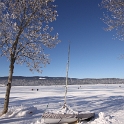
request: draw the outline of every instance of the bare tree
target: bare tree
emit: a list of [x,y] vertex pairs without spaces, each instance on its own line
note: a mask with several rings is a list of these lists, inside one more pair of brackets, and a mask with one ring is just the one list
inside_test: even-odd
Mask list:
[[9,61],[10,61],[9,72],[8,80],[5,97],[4,104],[4,108],[1,114],[5,114],[8,110],[9,98],[11,87],[12,79],[14,68],[14,64],[21,64],[26,63],[27,67],[29,67],[30,71],[37,70],[35,71],[42,72],[41,68],[45,65],[49,63],[49,60],[48,55],[45,54],[43,48],[46,47],[51,48],[55,47],[58,42],[59,44],[58,35],[59,34],[53,35],[52,32],[53,28],[48,26],[49,22],[56,20],[57,15],[57,11],[55,10],[56,6],[53,4],[54,0],[0,0],[0,56],[6,56]]
[[107,9],[107,13],[106,14],[102,14],[104,15],[104,19],[103,20],[105,24],[107,24],[108,27],[105,29],[108,31],[110,31],[114,29],[116,30],[116,37],[120,39],[118,40],[124,40],[124,0],[102,0],[101,4],[102,8],[103,8]]

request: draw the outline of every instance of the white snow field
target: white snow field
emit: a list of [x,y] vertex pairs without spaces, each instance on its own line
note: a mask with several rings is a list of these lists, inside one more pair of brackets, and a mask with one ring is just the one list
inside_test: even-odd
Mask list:
[[[85,112],[89,111],[95,113],[95,118],[88,122],[85,121],[77,123],[84,124],[124,124],[124,84],[100,84],[96,85],[69,85],[68,87],[67,100],[67,105],[71,107],[74,111],[80,111]],[[59,85],[61,86],[12,86],[11,91],[9,107],[8,113],[7,114],[0,117],[0,124],[44,124],[44,120],[42,118],[42,114],[46,111],[59,108],[64,105],[65,86]],[[4,100],[6,87],[0,87],[0,112],[2,111],[3,107]]]

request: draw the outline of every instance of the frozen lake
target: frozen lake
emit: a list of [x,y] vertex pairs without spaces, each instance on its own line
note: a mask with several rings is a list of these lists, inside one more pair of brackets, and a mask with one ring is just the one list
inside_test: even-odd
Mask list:
[[[124,118],[123,120],[124,112],[124,84],[99,84],[97,85],[69,85],[68,88],[67,99],[67,103],[73,110],[78,111],[84,111],[84,112],[88,111],[95,112],[96,116],[95,119],[89,122],[80,122],[83,124],[83,123],[94,124],[124,124]],[[12,86],[11,91],[9,107],[9,109],[8,113],[0,118],[0,124],[8,123],[11,124],[39,124],[43,123],[42,117],[42,113],[47,110],[51,109],[55,109],[59,108],[63,105],[64,101],[65,90],[65,86],[59,85],[61,86]],[[2,111],[5,94],[6,87],[0,87],[0,111]],[[28,114],[31,110],[33,114]]]

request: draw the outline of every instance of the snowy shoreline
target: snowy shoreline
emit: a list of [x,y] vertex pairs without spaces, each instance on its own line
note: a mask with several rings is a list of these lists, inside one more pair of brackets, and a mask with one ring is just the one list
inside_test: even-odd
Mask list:
[[[88,111],[95,112],[96,116],[94,119],[89,122],[81,122],[81,124],[87,123],[90,124],[124,124],[124,118],[123,120],[124,112],[124,84],[98,84],[96,85],[69,85],[68,88],[67,99],[67,103],[73,110],[78,111]],[[13,124],[43,124],[43,122],[42,115],[44,111],[49,110],[60,108],[63,104],[64,96],[64,86],[60,85],[61,86],[12,86],[10,97],[10,99],[9,110],[7,114],[1,117],[0,118],[0,124],[8,124],[6,123]],[[5,88],[7,87],[0,87],[0,111],[2,111],[5,93]]]

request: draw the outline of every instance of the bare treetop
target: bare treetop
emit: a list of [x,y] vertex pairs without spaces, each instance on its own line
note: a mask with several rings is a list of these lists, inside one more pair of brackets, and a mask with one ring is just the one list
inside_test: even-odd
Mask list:
[[107,14],[104,14],[104,18],[103,20],[106,25],[107,23],[108,28],[107,26],[107,31],[111,31],[111,30],[115,29],[117,33],[117,38],[121,39],[119,40],[124,40],[124,0],[102,0],[101,6],[106,9],[107,9]]
[[58,39],[58,34],[52,36],[50,33],[52,34],[53,27],[48,26],[49,22],[51,22],[55,21],[57,16],[56,5],[53,5],[54,0],[0,0],[0,54],[1,56],[5,56],[10,60],[16,62],[17,64],[21,64],[26,63],[29,68],[30,66],[30,71],[35,70],[39,72],[40,72],[41,65],[44,65],[49,63],[48,55],[44,54],[44,51],[43,46],[45,46],[49,48],[52,48],[56,46],[56,44],[60,42]]

